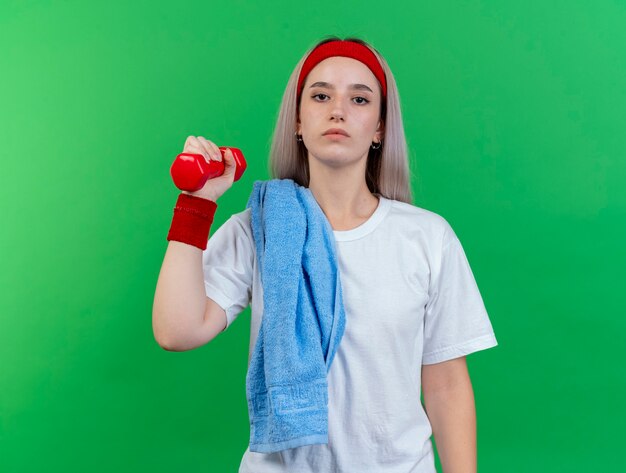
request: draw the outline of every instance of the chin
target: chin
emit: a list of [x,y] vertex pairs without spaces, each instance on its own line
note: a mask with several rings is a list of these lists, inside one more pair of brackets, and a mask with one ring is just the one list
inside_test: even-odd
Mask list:
[[336,150],[331,150],[327,149],[320,150],[316,153],[313,149],[309,153],[310,158],[328,165],[342,165],[348,163],[358,162],[361,157],[348,149]]

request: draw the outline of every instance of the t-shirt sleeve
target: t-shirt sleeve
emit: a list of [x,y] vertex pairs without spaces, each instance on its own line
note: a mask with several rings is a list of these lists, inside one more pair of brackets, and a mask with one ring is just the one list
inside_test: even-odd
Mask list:
[[213,300],[225,311],[227,320],[226,330],[243,310],[249,305],[251,298],[253,271],[253,243],[251,230],[244,220],[249,213],[242,213],[233,215],[216,230],[210,237],[202,256],[202,263],[206,295]]
[[444,220],[444,228],[440,253],[436,259],[439,263],[438,268],[433,271],[428,293],[429,297],[425,308],[424,323],[424,346],[421,364],[433,364],[464,356],[477,351],[493,347],[498,344],[478,287],[461,243],[448,222]]

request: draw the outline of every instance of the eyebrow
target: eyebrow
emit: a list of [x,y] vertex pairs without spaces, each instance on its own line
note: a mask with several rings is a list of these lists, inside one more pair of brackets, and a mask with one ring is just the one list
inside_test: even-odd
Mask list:
[[[351,84],[347,87],[352,90],[366,90],[373,93],[373,92],[370,87],[364,84]],[[313,83],[309,88],[318,87],[330,89],[334,89],[333,85],[329,83],[321,81],[320,81]]]

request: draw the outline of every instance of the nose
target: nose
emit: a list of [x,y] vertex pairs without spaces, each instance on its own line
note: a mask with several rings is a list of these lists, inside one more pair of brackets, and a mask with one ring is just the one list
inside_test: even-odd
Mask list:
[[340,121],[344,121],[343,112],[342,112],[338,110],[333,110],[332,114],[331,115],[331,119],[337,120]]
[[344,115],[343,104],[342,100],[335,100],[331,109],[331,116],[333,119],[344,120]]

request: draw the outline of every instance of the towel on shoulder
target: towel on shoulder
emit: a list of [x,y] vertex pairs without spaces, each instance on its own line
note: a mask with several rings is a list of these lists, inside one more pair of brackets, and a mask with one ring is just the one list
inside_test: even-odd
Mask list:
[[306,445],[328,443],[328,395],[327,374],[345,329],[345,317],[334,236],[331,225],[309,189],[290,179],[273,179],[266,181],[255,181],[246,208],[251,208],[251,225],[263,290],[263,314],[258,336],[251,358],[246,379],[246,390],[250,423],[250,451],[268,453]]

